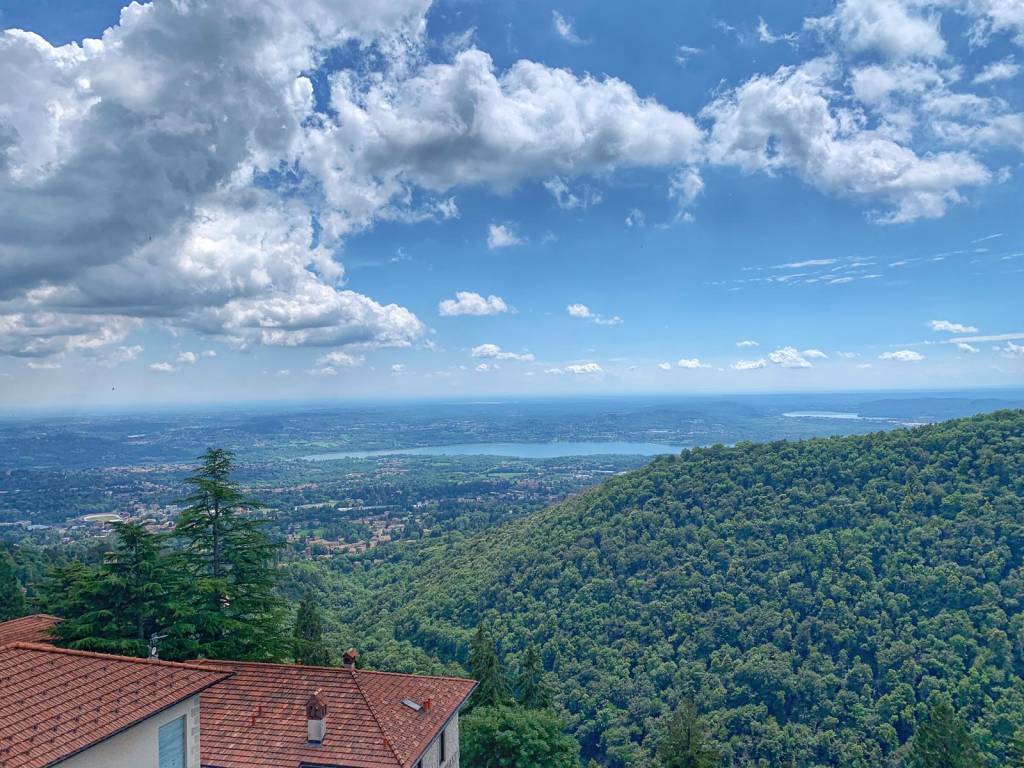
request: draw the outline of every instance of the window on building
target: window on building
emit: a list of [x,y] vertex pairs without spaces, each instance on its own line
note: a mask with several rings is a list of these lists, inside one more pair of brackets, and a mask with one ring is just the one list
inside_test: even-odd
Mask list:
[[185,737],[186,732],[184,715],[159,728],[159,768],[188,768],[187,763]]
[[439,741],[439,762],[442,763],[446,760],[446,731],[442,730]]

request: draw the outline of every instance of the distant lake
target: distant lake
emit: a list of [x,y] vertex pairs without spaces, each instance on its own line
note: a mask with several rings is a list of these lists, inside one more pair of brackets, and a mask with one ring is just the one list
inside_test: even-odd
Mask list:
[[791,418],[808,418],[827,419],[850,420],[864,420],[865,418],[856,413],[846,412],[820,411],[795,411],[783,413],[783,416]]
[[555,458],[572,456],[613,455],[628,455],[651,456],[680,453],[682,447],[654,443],[634,442],[550,442],[546,443],[485,443],[459,444],[388,450],[331,452],[305,456],[300,458],[311,461],[325,461],[350,458],[368,458],[391,455],[421,455],[436,456],[483,455],[522,458]]

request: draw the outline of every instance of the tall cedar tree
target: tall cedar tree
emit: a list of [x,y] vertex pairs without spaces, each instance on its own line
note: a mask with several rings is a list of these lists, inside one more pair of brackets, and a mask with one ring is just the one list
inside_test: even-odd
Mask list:
[[552,697],[551,692],[544,679],[542,666],[539,653],[535,644],[531,643],[527,646],[517,677],[515,688],[519,703],[529,709],[543,709],[550,708],[552,704]]
[[656,751],[656,765],[660,768],[717,768],[721,762],[720,754],[709,741],[693,700],[686,700],[677,708],[657,744]]
[[160,648],[166,658],[178,658],[188,653],[187,627],[183,629],[175,625],[176,584],[161,549],[161,539],[140,525],[128,523],[115,523],[116,544],[100,566],[92,567],[75,562],[55,568],[44,590],[44,600],[49,609],[65,619],[53,629],[57,642],[68,647],[139,656],[147,655],[149,637],[154,633],[168,634],[168,646]]
[[478,686],[469,702],[470,707],[493,707],[511,704],[513,700],[506,676],[496,650],[495,641],[481,621],[470,647],[470,671],[473,678],[478,681]]
[[231,476],[235,457],[231,451],[210,448],[200,458],[201,464],[185,482],[194,488],[175,528],[175,536],[184,544],[180,557],[184,572],[191,576],[192,590],[186,610],[193,625],[199,652],[213,658],[268,661],[279,660],[287,655],[288,642],[285,638],[282,601],[275,590],[278,578],[274,563],[280,545],[271,542],[266,529],[268,520],[259,513],[259,505],[243,498]]
[[306,590],[298,606],[293,638],[293,654],[297,663],[316,666],[327,666],[331,664],[331,655],[323,639],[322,618],[321,612],[312,590]]
[[26,605],[21,585],[16,573],[13,559],[6,551],[0,550],[0,621],[4,621],[19,617],[26,613]]
[[982,768],[983,764],[978,748],[962,720],[948,702],[940,702],[932,707],[927,718],[918,728],[913,737],[906,764],[907,768]]

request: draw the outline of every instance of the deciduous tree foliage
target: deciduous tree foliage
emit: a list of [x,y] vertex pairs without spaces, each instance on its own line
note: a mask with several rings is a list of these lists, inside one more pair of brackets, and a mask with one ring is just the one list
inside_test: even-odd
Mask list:
[[15,571],[15,564],[13,558],[5,551],[0,548],[0,621],[5,621],[22,616],[26,611],[26,605],[22,587]]
[[506,706],[479,706],[463,718],[461,728],[461,764],[469,768],[579,768],[579,743],[563,732],[563,723],[552,710],[536,710]]
[[686,700],[679,705],[668,722],[657,743],[656,752],[656,767],[661,768],[717,768],[721,763],[720,753],[709,741],[703,724],[700,719],[695,705],[692,700]]
[[659,460],[549,509],[459,542],[426,542],[392,549],[387,561],[355,574],[327,574],[340,598],[330,606],[345,635],[364,638],[365,658],[415,670],[428,658],[467,665],[474,626],[485,620],[511,661],[518,666],[529,643],[534,642],[585,756],[611,768],[642,764],[654,755],[659,723],[684,699],[694,695],[712,738],[721,746],[724,766],[896,768],[935,696],[947,697],[970,727],[985,768],[1012,766],[1011,741],[1024,722],[1024,411],[1005,411],[974,418],[862,436],[702,448]]

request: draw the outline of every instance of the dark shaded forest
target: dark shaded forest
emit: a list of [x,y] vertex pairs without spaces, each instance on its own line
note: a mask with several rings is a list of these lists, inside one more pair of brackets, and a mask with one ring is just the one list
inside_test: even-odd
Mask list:
[[292,581],[316,588],[336,632],[358,643],[372,666],[411,670],[466,666],[473,630],[481,620],[491,628],[504,659],[516,666],[529,645],[536,642],[548,682],[587,758],[615,768],[646,763],[666,719],[682,703],[693,699],[726,766],[895,766],[904,764],[912,736],[932,708],[946,701],[961,715],[987,767],[1015,765],[1014,744],[1024,733],[1024,410],[1004,412],[917,428],[859,436],[704,448],[661,459],[561,504],[466,539],[455,536],[393,547],[384,562],[355,573],[334,573],[317,564],[294,565]]

